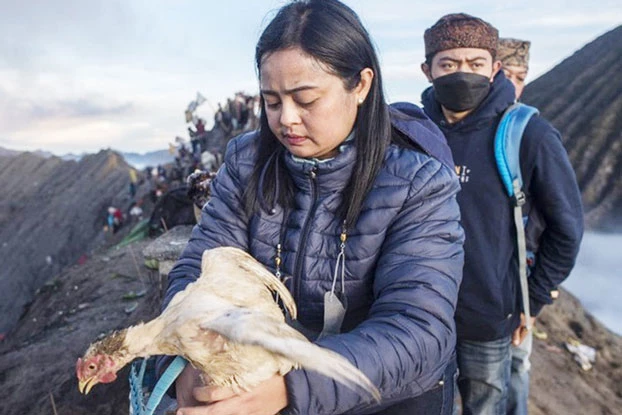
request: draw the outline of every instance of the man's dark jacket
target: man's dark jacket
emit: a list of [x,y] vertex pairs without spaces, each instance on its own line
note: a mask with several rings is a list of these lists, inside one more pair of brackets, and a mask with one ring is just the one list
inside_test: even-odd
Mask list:
[[[433,86],[424,91],[422,98],[425,112],[443,131],[451,148],[462,189],[458,196],[465,235],[465,265],[456,314],[458,339],[478,341],[496,340],[509,335],[518,325],[522,308],[519,283],[516,236],[513,219],[512,203],[504,190],[495,162],[493,145],[496,128],[505,109],[515,102],[515,90],[501,70],[495,78],[488,95],[478,108],[461,121],[451,124],[447,122],[435,97]],[[528,281],[531,313],[535,317],[544,305],[552,302],[550,293],[566,278],[573,267],[583,233],[583,214],[580,193],[574,172],[561,141],[560,133],[541,117],[535,115],[529,122],[524,133],[520,149],[521,169],[526,193],[531,205],[539,211],[545,223],[545,229],[539,240],[539,246],[535,266]]]

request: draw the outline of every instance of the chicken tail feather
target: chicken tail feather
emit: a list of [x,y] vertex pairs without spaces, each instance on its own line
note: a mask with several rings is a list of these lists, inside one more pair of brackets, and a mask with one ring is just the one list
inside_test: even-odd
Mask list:
[[303,368],[314,371],[331,378],[358,393],[371,396],[375,401],[380,401],[380,393],[367,376],[354,366],[344,357],[337,353],[309,342],[302,334],[285,323],[273,320],[261,313],[243,308],[231,308],[217,318],[201,323],[201,328],[217,332],[232,341],[243,344],[259,346],[285,357]]

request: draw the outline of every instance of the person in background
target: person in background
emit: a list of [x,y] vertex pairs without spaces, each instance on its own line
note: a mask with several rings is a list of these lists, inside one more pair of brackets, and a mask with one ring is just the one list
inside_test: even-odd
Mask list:
[[134,168],[129,168],[129,178],[130,176],[129,193],[131,200],[135,197],[137,189],[138,177],[137,172]]
[[143,218],[143,210],[140,206],[139,202],[133,202],[130,207],[129,211],[129,215],[131,219],[131,222],[134,223],[141,221]]
[[244,130],[246,126],[248,119],[248,111],[246,103],[246,98],[243,92],[236,92],[233,103],[234,109],[234,113],[235,113],[234,117],[237,121],[237,128]]
[[[463,13],[445,15],[424,33],[425,57],[422,69],[432,86],[423,93],[422,100],[425,112],[441,128],[451,147],[462,189],[458,196],[466,238],[464,275],[455,316],[458,334],[457,351],[459,374],[458,382],[464,414],[492,414],[505,415],[507,410],[511,367],[511,345],[519,345],[527,333],[527,322],[522,311],[517,248],[513,216],[513,205],[506,193],[494,157],[494,136],[503,112],[516,101],[515,88],[501,70],[501,62],[497,60],[498,31],[486,21]],[[541,214],[545,227],[539,239],[538,255],[529,279],[529,305],[533,321],[544,305],[551,303],[558,286],[568,275],[573,267],[583,233],[583,213],[580,194],[575,175],[558,132],[543,117],[533,116],[528,123],[521,142],[520,161],[526,199]]]
[[113,206],[109,206],[107,210],[106,224],[104,228],[104,232],[110,230],[112,234],[115,234],[122,225],[123,223],[123,214],[120,209]]
[[248,115],[247,129],[254,130],[258,127],[259,115],[259,96],[255,95],[253,96],[249,96],[246,103]]
[[524,89],[529,69],[529,57],[530,41],[508,38],[500,38],[498,48],[498,59],[502,64],[502,69],[506,77],[514,85],[516,96],[516,100],[519,100]]
[[201,135],[205,133],[205,127],[203,119],[199,117],[196,122],[195,126],[197,135]]
[[[511,415],[528,415],[529,373],[531,366],[529,359],[532,351],[535,327],[527,333],[523,341],[518,345],[511,344],[511,374],[509,390],[507,413]],[[498,48],[498,59],[502,64],[502,69],[506,77],[514,85],[516,100],[519,100],[524,89],[529,69],[529,57],[530,41],[508,38],[500,38]],[[542,231],[539,226],[541,222],[540,217],[534,210],[530,215],[527,223],[526,230],[530,264],[531,269],[537,257],[537,243]]]
[[[206,413],[247,414],[325,414],[428,415],[452,413],[455,333],[453,318],[463,263],[463,236],[456,197],[459,188],[450,152],[440,131],[416,106],[389,107],[385,101],[378,59],[369,35],[354,12],[338,0],[293,1],[282,7],[260,36],[255,55],[261,95],[260,129],[229,141],[223,166],[211,183],[211,199],[203,208],[201,218],[180,258],[170,273],[163,306],[200,275],[201,255],[205,250],[227,245],[243,249],[276,274],[282,275],[300,310],[295,327],[317,343],[344,356],[368,376],[383,394],[378,404],[321,375],[301,369],[273,377],[249,391],[237,395],[228,389],[203,387],[196,369],[188,365],[176,381],[176,396],[183,415]],[[326,307],[324,299],[334,282],[341,279],[337,291],[339,307]],[[158,359],[160,373],[171,358]]]

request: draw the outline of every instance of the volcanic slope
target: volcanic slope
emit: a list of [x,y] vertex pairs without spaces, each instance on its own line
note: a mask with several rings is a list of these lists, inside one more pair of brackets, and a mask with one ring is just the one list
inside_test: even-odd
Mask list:
[[562,134],[565,146],[576,172],[583,197],[588,228],[613,231],[622,231],[622,25],[599,37],[576,52],[548,72],[527,85],[523,97],[525,103],[536,106],[541,112]]

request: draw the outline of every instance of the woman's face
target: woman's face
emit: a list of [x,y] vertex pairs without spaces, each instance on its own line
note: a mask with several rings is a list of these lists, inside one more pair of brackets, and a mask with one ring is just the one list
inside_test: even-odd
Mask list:
[[374,73],[368,67],[361,72],[361,82],[350,91],[346,90],[343,80],[339,77],[328,72],[322,64],[298,48],[291,48],[274,52],[264,56],[260,66],[260,88],[265,104],[265,109],[270,129],[280,142],[294,155],[304,158],[329,158],[336,155],[338,146],[344,141],[352,130],[354,125],[360,100],[365,100]]

